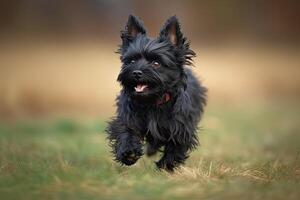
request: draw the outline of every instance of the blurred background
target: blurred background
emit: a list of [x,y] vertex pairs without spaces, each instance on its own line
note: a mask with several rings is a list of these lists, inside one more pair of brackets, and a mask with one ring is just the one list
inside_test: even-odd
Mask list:
[[43,118],[63,116],[82,117],[95,117],[106,118],[113,115],[115,109],[114,100],[120,88],[116,80],[120,67],[119,55],[115,53],[120,43],[119,33],[126,23],[129,14],[134,14],[140,17],[144,22],[150,35],[155,38],[163,24],[168,17],[176,14],[181,21],[184,34],[191,42],[191,47],[197,54],[193,69],[197,75],[209,89],[208,98],[208,105],[247,107],[258,103],[262,105],[280,103],[299,106],[300,96],[300,45],[300,23],[299,2],[274,0],[270,1],[250,1],[226,0],[206,1],[199,0],[180,1],[176,0],[170,1],[87,0],[83,1],[73,0],[5,0],[0,3],[0,119],[11,120],[27,118]]

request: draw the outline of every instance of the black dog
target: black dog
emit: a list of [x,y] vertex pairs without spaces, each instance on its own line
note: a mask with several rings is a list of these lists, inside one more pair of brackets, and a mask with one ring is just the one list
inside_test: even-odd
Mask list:
[[142,156],[143,152],[142,147],[145,140],[147,144],[146,154],[150,156],[162,148],[163,154],[162,158],[155,164],[159,167],[171,171],[180,164],[183,164],[188,157],[188,153],[198,145],[197,132],[197,125],[203,112],[203,108],[206,102],[205,97],[206,89],[199,83],[190,70],[184,66],[192,64],[192,59],[195,55],[184,38],[181,32],[179,23],[176,16],[169,18],[161,30],[159,36],[155,39],[151,39],[146,35],[146,31],[141,21],[130,14],[125,30],[121,32],[122,44],[118,52],[121,54],[122,68],[118,78],[123,88],[117,98],[117,115],[109,124],[107,129],[108,137],[116,161],[126,165],[132,165]]

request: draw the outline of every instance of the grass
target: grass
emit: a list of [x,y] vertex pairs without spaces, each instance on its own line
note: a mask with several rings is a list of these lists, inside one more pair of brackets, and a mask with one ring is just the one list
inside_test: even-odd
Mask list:
[[300,115],[300,107],[276,105],[256,106],[245,108],[234,108],[209,107],[202,123],[201,140],[201,147],[192,153],[186,164],[173,174],[156,171],[153,162],[159,157],[149,158],[144,157],[135,165],[131,167],[120,166],[112,161],[104,134],[105,122],[88,120],[81,122],[75,120],[27,121],[21,121],[13,123],[0,123],[0,193],[1,199],[108,199],[231,199],[300,199],[300,127],[299,123]]

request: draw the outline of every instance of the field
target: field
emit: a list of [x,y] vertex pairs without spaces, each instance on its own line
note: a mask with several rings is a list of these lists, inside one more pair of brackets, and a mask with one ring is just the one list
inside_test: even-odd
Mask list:
[[120,88],[115,80],[119,71],[118,55],[114,54],[117,44],[67,44],[52,43],[30,43],[7,45],[0,49],[1,66],[0,71],[0,198],[5,200],[16,199],[154,199],[271,199],[300,199],[300,108],[299,49],[260,47],[248,44],[233,46],[216,47],[196,46],[197,56],[193,70],[209,89],[208,104],[199,134],[201,146],[193,152],[185,165],[172,174],[156,170],[154,164],[159,156],[152,158],[143,157],[132,167],[121,166],[113,161],[104,133],[107,118],[114,113],[113,101]]
[[[181,199],[192,200],[300,200],[300,32],[299,25],[300,13],[292,1],[267,1],[259,3],[246,1],[165,1],[72,1],[39,1],[13,0],[0,4],[0,41],[0,200],[85,200],[94,199],[137,200],[144,199],[177,200]],[[187,162],[173,173],[157,170],[154,163],[161,156],[143,157],[132,167],[122,166],[113,160],[105,133],[107,122],[116,112],[115,99],[122,86],[116,81],[121,68],[120,54],[115,54],[121,42],[120,29],[130,30],[135,33],[139,29],[124,27],[129,13],[139,16],[144,20],[149,36],[155,38],[166,18],[175,14],[180,19],[182,32],[197,55],[193,60],[193,66],[188,66],[208,90],[204,117],[199,126],[200,147],[191,153]],[[171,34],[176,30],[171,26]]]
[[201,124],[200,138],[202,146],[193,152],[185,165],[172,174],[155,170],[153,162],[159,157],[149,158],[144,157],[131,167],[120,166],[113,162],[105,138],[105,120],[75,120],[71,119],[51,120],[24,120],[8,123],[3,121],[0,125],[0,193],[1,199],[132,199],[273,199],[300,199],[300,139],[299,130],[300,108],[294,105],[277,103],[278,104],[260,104],[243,107],[224,108],[216,105],[208,106],[206,115]]

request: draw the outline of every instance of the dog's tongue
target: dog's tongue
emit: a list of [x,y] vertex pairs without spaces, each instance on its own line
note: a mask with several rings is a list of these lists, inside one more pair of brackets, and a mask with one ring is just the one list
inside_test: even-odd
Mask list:
[[147,87],[147,85],[139,84],[135,87],[135,91],[138,92],[143,92]]

